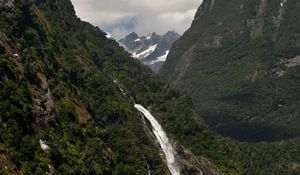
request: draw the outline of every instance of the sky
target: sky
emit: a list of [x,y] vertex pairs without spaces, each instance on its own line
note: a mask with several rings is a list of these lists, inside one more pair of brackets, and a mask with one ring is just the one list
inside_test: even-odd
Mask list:
[[106,32],[108,32],[117,40],[122,38],[131,32],[135,32],[141,35],[145,35],[149,33],[155,32],[159,34],[163,34],[170,30],[173,30],[181,34],[189,28],[191,24],[197,9],[203,1],[201,0],[72,0],[74,6],[77,14],[81,19],[99,27]]

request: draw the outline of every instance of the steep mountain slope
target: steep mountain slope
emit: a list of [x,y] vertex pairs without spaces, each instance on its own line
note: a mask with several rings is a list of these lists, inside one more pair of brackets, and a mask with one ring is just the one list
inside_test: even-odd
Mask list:
[[179,41],[174,44],[167,61],[160,74],[177,86],[182,87],[192,95],[198,110],[210,125],[222,133],[238,139],[255,141],[266,140],[277,140],[299,136],[300,132],[300,121],[299,114],[300,96],[298,88],[300,84],[299,73],[300,37],[299,33],[300,23],[295,16],[299,16],[300,2],[293,0],[282,0],[270,1],[266,0],[244,1],[214,1],[206,0],[199,9],[192,26]]
[[106,38],[104,33],[100,29],[78,19],[72,5],[69,0],[58,0],[20,1],[6,0],[0,3],[0,135],[0,174],[67,174],[169,174],[164,161],[154,140],[153,135],[142,121],[139,113],[134,107],[134,103],[144,104],[155,115],[167,131],[176,148],[182,167],[183,174],[196,174],[199,169],[205,174],[221,174],[220,171],[230,174],[235,174],[239,171],[239,167],[229,156],[227,146],[222,144],[220,137],[210,131],[193,110],[190,98],[172,89],[153,74],[151,70],[134,59],[114,41]]
[[242,170],[242,174],[300,174],[299,161],[300,149],[299,145],[300,125],[300,95],[299,87],[300,83],[299,74],[300,69],[299,62],[300,49],[299,40],[300,22],[297,18],[300,14],[300,0],[255,0],[251,1],[245,0],[204,0],[196,15],[191,28],[178,40],[172,45],[168,58],[159,74],[174,85],[173,86],[183,90],[192,96],[197,111],[206,121],[209,125],[221,134],[241,141],[226,140],[232,149],[232,156],[239,164]]
[[[76,17],[72,6],[69,1],[16,1],[13,7],[5,10],[1,9],[0,19],[1,29],[0,37],[1,41],[0,70],[1,74],[0,93],[0,129],[1,135],[0,140],[1,150],[1,174],[11,173],[24,174],[42,174],[46,172],[58,174],[145,174],[150,170],[156,174],[168,173],[162,160],[158,155],[159,151],[155,147],[151,137],[144,132],[143,126],[139,119],[139,116],[133,108],[131,100],[123,97],[111,78],[98,68],[93,61],[100,63],[106,59],[111,59],[112,52],[122,52],[119,48],[115,47],[115,43],[106,40],[104,34],[100,30],[80,21]],[[39,140],[42,139],[51,149],[44,151],[40,148]],[[92,40],[93,36],[97,40]],[[100,52],[104,56],[99,56]]]
[[162,35],[158,35],[155,33],[149,34],[148,36],[144,36],[140,37],[135,33],[131,33],[123,39],[122,38],[119,42],[126,50],[132,54],[132,56],[138,59],[151,68],[153,71],[158,72],[161,67],[165,61],[166,58],[169,52],[169,50],[172,45],[180,36],[179,34],[173,31],[170,31],[165,34],[161,36]]

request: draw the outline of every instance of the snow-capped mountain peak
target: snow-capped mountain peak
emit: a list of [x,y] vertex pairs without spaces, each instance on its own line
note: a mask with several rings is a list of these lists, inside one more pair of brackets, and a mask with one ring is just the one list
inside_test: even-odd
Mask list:
[[138,59],[144,63],[144,64],[149,66],[153,71],[157,72],[161,67],[165,61],[169,52],[169,50],[171,46],[180,36],[179,34],[173,31],[169,31],[164,35],[159,35],[155,33],[150,33],[145,36],[139,36],[134,32],[131,33],[124,38],[120,40],[119,39],[120,46],[121,45],[130,53],[131,53],[134,58]]

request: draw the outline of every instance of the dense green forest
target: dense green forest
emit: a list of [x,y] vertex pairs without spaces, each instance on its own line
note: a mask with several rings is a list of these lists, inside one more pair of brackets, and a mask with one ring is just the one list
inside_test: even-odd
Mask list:
[[196,15],[191,28],[173,45],[167,60],[161,71],[160,75],[171,83],[175,87],[184,91],[192,97],[198,115],[203,117],[209,126],[223,136],[232,138],[239,141],[225,140],[231,147],[233,159],[241,163],[243,174],[300,174],[299,158],[300,149],[299,145],[300,127],[300,98],[299,59],[300,23],[297,18],[300,14],[300,1],[296,0],[272,0],[231,0],[227,1],[217,0],[204,0]]
[[[0,23],[1,27],[1,53],[0,60],[1,64],[0,101],[0,122],[1,174],[42,174],[46,172],[57,174],[146,174],[149,168],[155,174],[167,174],[167,170],[152,139],[144,130],[139,115],[134,109],[131,99],[123,97],[118,88],[113,82],[113,74],[108,74],[101,69],[106,59],[114,59],[119,56],[129,59],[127,55],[112,41],[107,40],[101,30],[79,20],[76,16],[70,1],[17,1],[12,9],[1,9]],[[50,151],[44,151],[40,148],[39,139],[45,140],[50,147]]]
[[[157,116],[172,138],[176,139],[186,147],[195,152],[200,163],[204,159],[215,163],[221,171],[231,173],[239,172],[237,164],[227,154],[227,148],[221,142],[219,137],[207,128],[203,121],[199,120],[192,108],[191,98],[173,90],[148,68],[132,58],[113,40],[107,39],[104,32],[76,17],[72,4],[69,0],[59,0],[49,1],[45,0],[33,1],[18,0],[14,2],[12,7],[1,3],[0,18],[0,105],[0,174],[78,174],[149,174],[169,174],[167,168],[152,136],[145,127],[138,112],[134,108],[134,103],[139,103],[149,108]],[[50,149],[43,152],[39,143],[40,139],[46,143]],[[212,169],[207,163],[200,166],[204,169]],[[120,92],[119,87],[125,90],[125,94]]]
[[[134,108],[134,103],[138,103],[148,108],[165,128],[170,138],[191,151],[200,163],[204,174],[222,174],[205,172],[219,172],[226,174],[288,174],[299,174],[300,143],[294,136],[298,136],[297,119],[297,68],[286,69],[282,64],[278,68],[285,70],[284,82],[277,78],[265,78],[263,72],[258,70],[253,85],[248,89],[236,92],[226,80],[216,77],[223,83],[220,93],[209,88],[214,79],[193,79],[196,83],[205,82],[206,93],[183,81],[187,78],[197,78],[199,71],[188,77],[189,68],[184,66],[178,70],[183,72],[180,81],[175,80],[175,87],[163,81],[148,68],[132,58],[113,40],[107,39],[104,32],[100,29],[80,20],[76,15],[70,0],[29,0],[5,0],[0,3],[0,151],[0,174],[74,174],[114,174],[118,175],[147,174],[169,174],[167,167],[152,134],[144,124],[139,113]],[[227,59],[248,60],[241,57],[249,46],[267,46],[265,50],[257,49],[251,57],[261,61],[257,56],[267,54],[273,44],[254,37],[249,45],[244,43],[249,40],[250,27],[246,27],[239,37],[232,39],[228,32],[226,43],[218,37],[213,37],[213,47],[196,47],[197,53],[192,49],[187,53],[181,53],[200,40],[210,41],[210,35],[198,35],[203,31],[214,32],[201,26],[214,20],[197,20],[197,15],[203,15],[201,9],[197,14],[193,26],[175,45],[164,70],[168,72],[167,66],[172,64],[170,60],[174,60],[174,64],[184,54],[198,58],[200,54],[208,63],[201,68],[214,78],[214,70],[223,71],[219,67],[209,66],[214,54],[220,57],[230,53]],[[280,102],[282,113],[287,114],[285,110],[294,112],[289,122],[283,117],[264,116],[265,122],[270,123],[270,132],[283,128],[283,132],[277,138],[271,137],[271,142],[242,142],[222,137],[207,127],[214,124],[208,118],[215,115],[213,108],[229,115],[239,113],[242,117],[249,113],[269,114],[272,106],[267,105],[261,110],[255,104],[266,100],[279,100],[288,96],[292,103]],[[221,15],[230,25],[219,30],[226,32],[238,24],[226,17],[227,12],[242,7],[232,0],[228,4],[224,1],[216,0],[215,5],[216,10],[226,7]],[[243,0],[243,9],[249,9],[241,15],[231,15],[232,19],[241,18],[250,14],[255,16],[259,2]],[[252,106],[250,111],[244,110],[243,98],[249,98],[249,94],[257,91],[270,98],[255,98],[261,95],[254,96]],[[269,92],[274,86],[266,86],[268,81],[284,94],[276,98],[271,98],[275,93],[263,93],[262,88]],[[280,53],[289,58],[294,57],[298,49],[282,49]],[[289,2],[290,13],[296,14],[299,3]],[[50,149],[44,151],[40,145],[39,140],[46,142]],[[247,71],[242,63],[232,64],[239,70]],[[209,8],[210,1],[205,1],[201,8]],[[244,75],[234,70],[233,76],[238,77]],[[290,34],[286,32],[280,37],[282,41]],[[176,85],[181,85],[186,92],[179,91]],[[223,65],[229,62],[220,59],[218,64]],[[219,17],[207,12],[204,16]],[[190,93],[189,88],[203,97]],[[232,112],[230,107],[243,109]],[[198,69],[203,60],[194,65]],[[271,60],[266,58],[263,67]],[[298,25],[288,25],[293,29]],[[229,71],[229,67],[224,67],[224,71]],[[209,96],[213,91],[216,97]],[[259,125],[265,126],[259,119]],[[236,122],[234,116],[229,118]],[[201,30],[193,30],[200,26]],[[290,62],[282,62],[288,66]],[[287,82],[292,86],[284,86]],[[238,54],[234,49],[240,49]],[[222,99],[217,95],[223,94]],[[125,93],[120,92],[121,87]],[[275,105],[280,105],[275,101]],[[200,103],[204,100],[205,104]]]

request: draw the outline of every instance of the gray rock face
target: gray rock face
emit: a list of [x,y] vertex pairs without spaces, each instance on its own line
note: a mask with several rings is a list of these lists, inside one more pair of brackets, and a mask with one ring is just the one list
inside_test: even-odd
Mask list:
[[38,74],[38,78],[40,82],[40,87],[36,86],[32,86],[31,90],[31,94],[32,92],[34,98],[33,99],[34,104],[33,107],[33,112],[37,117],[37,118],[45,116],[51,115],[54,109],[54,103],[51,97],[51,94],[46,77],[43,74],[39,73]]
[[7,11],[10,11],[14,9],[14,0],[0,0],[0,7],[5,7],[3,8]]
[[180,36],[179,34],[173,31],[169,31],[164,35],[158,35],[155,33],[150,34],[146,36],[143,36],[139,37],[135,32],[131,33],[123,39],[119,40],[120,45],[122,45],[128,52],[132,54],[133,57],[138,59],[146,65],[148,65],[153,71],[158,72],[161,67],[165,61],[172,45]]

